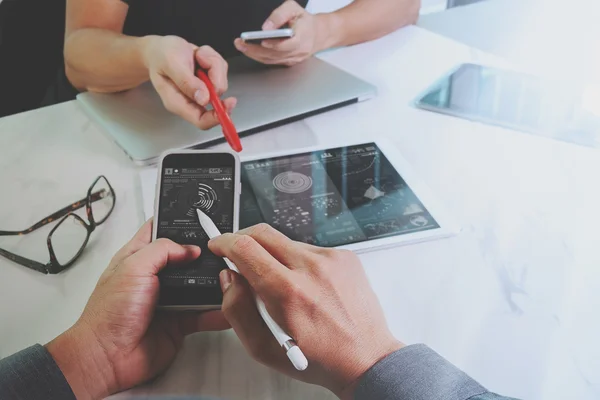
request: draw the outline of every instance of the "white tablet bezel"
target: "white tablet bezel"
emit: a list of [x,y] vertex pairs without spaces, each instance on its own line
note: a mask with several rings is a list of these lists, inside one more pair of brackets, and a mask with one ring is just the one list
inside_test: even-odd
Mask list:
[[428,188],[413,171],[410,165],[390,141],[382,138],[378,138],[371,140],[356,141],[345,143],[341,143],[333,145],[329,144],[312,147],[259,154],[247,157],[241,157],[242,164],[249,161],[293,155],[342,147],[372,143],[376,144],[438,224],[439,228],[376,239],[372,239],[361,242],[336,247],[338,248],[350,250],[356,253],[362,253],[392,247],[452,236],[459,232],[460,228],[439,203]]

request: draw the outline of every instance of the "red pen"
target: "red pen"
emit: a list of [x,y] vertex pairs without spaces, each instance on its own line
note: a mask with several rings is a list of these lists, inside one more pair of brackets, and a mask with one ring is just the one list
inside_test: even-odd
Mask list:
[[210,103],[215,111],[220,124],[221,124],[224,136],[232,149],[237,152],[242,152],[242,147],[238,133],[231,119],[227,113],[223,104],[213,84],[205,72],[199,67],[196,72],[197,77],[204,82],[208,89],[210,97]]

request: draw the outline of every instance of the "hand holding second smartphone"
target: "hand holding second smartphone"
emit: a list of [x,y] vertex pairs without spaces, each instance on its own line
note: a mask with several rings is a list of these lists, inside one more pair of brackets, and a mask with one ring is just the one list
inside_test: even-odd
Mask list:
[[258,44],[247,42],[240,38],[236,39],[234,43],[237,49],[248,57],[264,64],[281,65],[291,66],[300,63],[319,51],[329,47],[331,24],[326,14],[312,14],[307,11],[295,1],[287,0],[272,12],[262,26],[263,32],[273,32],[288,27],[293,30],[293,35],[285,40],[262,39]]
[[197,245],[202,249],[199,258],[183,265],[169,266],[159,273],[160,286],[159,307],[179,310],[204,310],[221,308],[222,294],[219,281],[219,273],[227,267],[223,259],[214,255],[208,248],[209,238],[200,225],[197,213],[198,209],[210,217],[221,233],[236,232],[239,224],[240,162],[237,154],[231,151],[216,152],[206,151],[173,151],[165,154],[161,160],[156,194],[153,239],[166,238],[183,245]]

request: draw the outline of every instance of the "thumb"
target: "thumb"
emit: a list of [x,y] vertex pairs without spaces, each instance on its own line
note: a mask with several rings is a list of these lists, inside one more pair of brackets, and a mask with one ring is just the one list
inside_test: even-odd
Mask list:
[[296,18],[302,15],[305,11],[295,0],[289,0],[284,2],[281,6],[274,10],[264,23],[262,27],[263,30],[271,30],[280,28],[285,25],[289,23]]
[[180,263],[197,259],[200,255],[200,247],[191,245],[179,245],[168,239],[161,238],[151,243],[124,260],[121,268],[127,269],[133,272],[141,274],[155,275],[169,263]]

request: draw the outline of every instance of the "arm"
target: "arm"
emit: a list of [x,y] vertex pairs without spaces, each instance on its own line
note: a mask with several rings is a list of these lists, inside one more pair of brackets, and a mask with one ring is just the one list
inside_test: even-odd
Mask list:
[[244,43],[240,38],[236,39],[234,43],[237,49],[249,57],[266,64],[279,64],[291,66],[306,59],[315,53],[333,47],[351,45],[379,38],[403,26],[413,23],[417,20],[420,7],[420,0],[355,0],[346,7],[330,13],[310,14],[294,0],[287,0],[282,5],[272,12],[263,25],[264,30],[277,29],[287,24],[294,29],[294,37],[286,40],[266,40],[259,44]]
[[319,21],[319,30],[321,34],[318,40],[320,50],[334,47],[351,45],[376,39],[392,32],[404,26],[415,23],[417,20],[420,8],[420,0],[354,0],[350,5],[331,13],[317,14]]
[[130,37],[122,34],[123,27],[128,9],[128,5],[120,0],[67,0],[66,26],[64,54],[65,58],[65,71],[69,80],[77,89],[104,92],[113,92],[132,88],[149,79],[149,73],[144,61],[144,49],[153,37]]
[[[214,110],[208,112],[205,107],[209,101],[209,93],[204,83],[195,76],[196,63],[205,69],[220,95],[227,90],[227,64],[221,56],[208,46],[199,47],[177,36],[161,36],[131,37],[121,34],[129,6],[123,0],[67,0],[67,7],[65,46],[65,73],[71,84],[80,90],[86,90],[98,92],[117,92],[132,88],[148,80],[152,82],[166,109],[202,129],[209,129],[219,123]],[[224,100],[224,104],[229,113],[235,107],[236,101],[233,97]]]
[[489,392],[470,377],[423,344],[404,347],[377,363],[366,372],[360,380],[354,395],[354,400],[384,400],[401,399],[424,400],[436,399],[459,400],[507,400],[509,399]]
[[[507,400],[492,394],[460,370],[424,345],[405,346],[394,337],[388,328],[381,308],[358,259],[352,252],[320,248],[292,241],[268,225],[257,225],[232,234],[225,234],[208,242],[213,254],[226,257],[238,267],[240,274],[225,269],[220,275],[223,294],[222,312],[253,357],[262,363],[299,380],[326,387],[343,400]],[[264,301],[269,312],[300,347],[308,359],[308,368],[301,372],[295,370],[263,322],[254,304],[254,292]]]
[[39,345],[35,345],[0,361],[0,398],[16,400],[75,400],[75,397],[61,370],[45,348]]
[[200,249],[195,246],[182,246],[164,239],[151,242],[152,223],[148,221],[131,241],[116,254],[101,277],[80,318],[71,328],[43,347],[37,345],[0,361],[0,399],[27,400],[97,400],[140,384],[156,376],[170,366],[186,335],[200,331],[225,329],[230,328],[219,310],[200,313],[167,313],[155,312],[159,291],[158,272],[169,263],[188,262],[199,257]]

